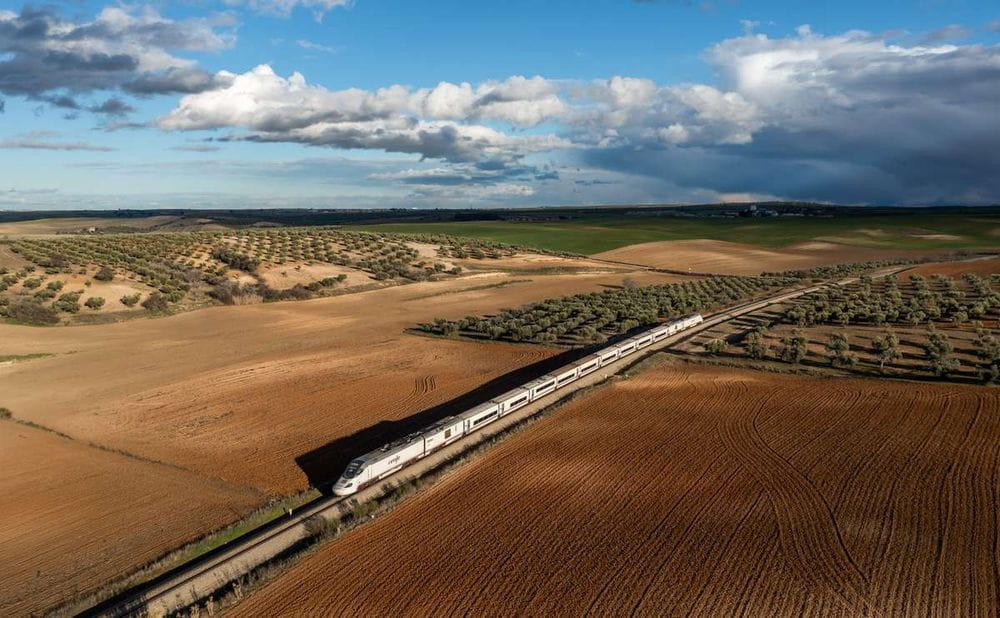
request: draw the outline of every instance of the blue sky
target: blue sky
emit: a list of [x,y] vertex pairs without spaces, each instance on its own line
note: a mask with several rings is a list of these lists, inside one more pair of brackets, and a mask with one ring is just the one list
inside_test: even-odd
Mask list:
[[45,6],[0,3],[0,208],[505,206],[561,204],[690,202],[781,198],[851,203],[1000,203],[1000,112],[1000,9],[994,3],[944,0],[867,2],[635,1],[565,2],[402,2],[375,0],[195,0],[144,4],[69,2]]

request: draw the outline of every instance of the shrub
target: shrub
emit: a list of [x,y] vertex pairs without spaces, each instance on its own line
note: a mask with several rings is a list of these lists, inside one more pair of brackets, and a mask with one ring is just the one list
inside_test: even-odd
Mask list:
[[313,515],[305,520],[304,524],[305,530],[303,537],[307,539],[321,540],[333,535],[340,529],[335,524],[321,515]]
[[90,297],[84,302],[85,306],[93,310],[98,310],[102,308],[105,303],[105,299],[101,297]]
[[374,501],[370,501],[362,503],[357,503],[356,500],[351,509],[350,513],[352,521],[360,521],[372,517],[378,509],[378,505]]
[[757,360],[761,360],[767,358],[769,351],[769,346],[765,343],[762,330],[756,329],[748,334],[744,340],[745,351],[749,357]]
[[158,291],[154,291],[142,302],[142,306],[147,310],[151,312],[160,312],[165,311],[168,307],[168,302],[165,296]]
[[64,282],[57,280],[55,281],[51,281],[47,284],[46,289],[54,291],[60,291],[64,286]]
[[6,310],[7,316],[16,321],[28,324],[41,325],[49,325],[59,323],[59,317],[56,310],[31,300],[23,299],[14,302],[9,305]]
[[4,407],[0,407],[0,419],[4,420],[8,420],[12,418],[12,412],[8,408]]
[[250,272],[255,272],[260,264],[260,260],[254,257],[236,252],[229,248],[224,246],[217,246],[212,253],[213,257],[227,264],[233,268]]
[[58,299],[53,303],[52,308],[70,313],[76,313],[79,311],[80,307],[79,303],[80,293],[77,292],[61,294]]
[[120,299],[121,303],[128,307],[132,307],[138,303],[142,295],[136,292],[135,294],[122,296]]
[[24,280],[23,287],[27,289],[33,289],[38,288],[41,284],[42,280],[39,278],[29,278]]
[[728,346],[727,342],[723,339],[714,339],[705,343],[703,347],[708,354],[712,355],[716,355],[724,353]]
[[276,290],[264,285],[256,286],[265,302],[271,302],[285,300],[304,300],[312,298],[313,294],[306,287],[301,284],[296,284],[291,288],[283,290]]
[[209,295],[223,303],[228,305],[237,304],[259,303],[265,295],[264,286],[260,284],[239,284],[238,282],[230,280],[226,280],[214,286]]
[[114,271],[106,266],[102,266],[93,277],[95,280],[107,282],[112,280],[114,277]]

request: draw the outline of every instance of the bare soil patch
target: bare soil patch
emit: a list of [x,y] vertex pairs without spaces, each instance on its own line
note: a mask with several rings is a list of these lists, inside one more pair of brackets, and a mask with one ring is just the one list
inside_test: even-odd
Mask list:
[[350,286],[370,283],[373,279],[365,273],[348,267],[325,263],[301,263],[297,264],[268,265],[260,269],[258,273],[265,283],[276,289],[285,289],[290,288],[298,284],[305,285],[331,277],[336,277],[341,274],[346,275],[346,279],[340,286]]
[[197,538],[205,530],[220,527],[238,515],[253,508],[261,500],[261,494],[167,466],[139,461],[69,440],[42,430],[3,420],[0,427],[0,495],[4,496],[0,528],[0,615],[15,616],[34,614],[73,595],[74,591],[85,591],[150,561],[175,546]]
[[504,257],[498,260],[458,260],[454,261],[464,269],[479,270],[492,270],[538,271],[554,269],[577,270],[633,270],[629,268],[620,266],[596,259],[569,257],[541,254],[520,253],[515,255]]
[[600,258],[673,270],[719,274],[754,275],[763,272],[777,272],[795,269],[808,269],[816,266],[883,259],[891,257],[919,256],[921,252],[877,249],[820,242],[812,242],[781,249],[767,249],[755,246],[715,240],[683,240],[646,243],[624,247],[595,255]]
[[997,557],[991,540],[997,533],[996,473],[1000,452],[1000,406],[993,390],[981,387],[802,378],[720,368],[682,366],[657,369],[598,391],[557,411],[381,518],[324,547],[235,609],[234,616],[319,615],[569,614],[855,616],[896,615],[979,615],[992,613],[998,604]]

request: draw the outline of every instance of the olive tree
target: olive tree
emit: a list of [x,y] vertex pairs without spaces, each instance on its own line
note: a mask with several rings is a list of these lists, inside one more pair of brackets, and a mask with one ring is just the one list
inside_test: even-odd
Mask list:
[[846,334],[842,333],[835,333],[830,336],[830,339],[826,346],[831,364],[836,367],[853,367],[857,362],[857,357],[850,352],[850,345]]
[[872,342],[879,364],[880,371],[884,371],[885,365],[899,359],[901,355],[898,336],[893,331],[887,331],[882,335],[874,338]]
[[925,356],[928,361],[928,369],[937,376],[943,377],[960,370],[960,364],[958,359],[952,357],[953,348],[946,335],[937,331],[932,327],[927,332],[927,338],[924,344]]
[[795,364],[799,363],[804,359],[807,354],[807,340],[802,330],[796,328],[789,336],[781,338],[782,348],[780,352],[780,357],[783,361]]

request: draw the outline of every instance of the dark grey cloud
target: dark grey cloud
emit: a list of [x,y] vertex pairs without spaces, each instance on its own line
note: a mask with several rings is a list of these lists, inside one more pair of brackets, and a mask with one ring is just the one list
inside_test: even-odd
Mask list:
[[179,67],[173,67],[159,73],[146,73],[123,83],[120,87],[130,94],[141,96],[148,96],[166,94],[188,94],[206,91],[225,86],[229,83],[227,79],[197,68]]
[[[1000,114],[996,114],[996,101],[1000,100],[1000,47],[983,45],[927,45],[905,48],[862,33],[822,37],[803,27],[797,36],[779,39],[753,35],[725,41],[707,52],[724,80],[715,94],[675,88],[672,92],[699,112],[693,116],[675,116],[677,123],[666,127],[670,116],[638,115],[616,129],[617,136],[603,147],[576,150],[579,160],[588,166],[671,181],[681,187],[727,193],[759,193],[797,199],[857,203],[995,203],[1000,201],[1000,149]],[[744,129],[745,140],[696,139],[705,124],[718,127],[725,123]]]
[[95,109],[100,113],[106,113],[99,104],[84,105],[79,98],[100,91],[121,91],[138,95],[197,92],[219,85],[212,76],[198,69],[194,62],[171,55],[175,51],[205,51],[219,49],[231,43],[231,37],[217,29],[231,23],[222,17],[176,21],[164,18],[149,7],[107,7],[92,22],[74,21],[62,17],[56,8],[26,6],[18,13],[0,12],[0,94],[25,98],[68,109]]
[[551,170],[545,170],[533,165],[524,165],[515,160],[506,162],[494,161],[484,165],[480,163],[470,164],[458,164],[445,167],[405,169],[397,171],[375,173],[370,175],[369,179],[395,182],[408,185],[449,186],[485,186],[502,184],[514,181],[549,179],[558,179],[558,173]]
[[112,117],[122,117],[135,111],[136,108],[117,97],[112,97],[97,105],[90,106],[88,110],[92,112]]

